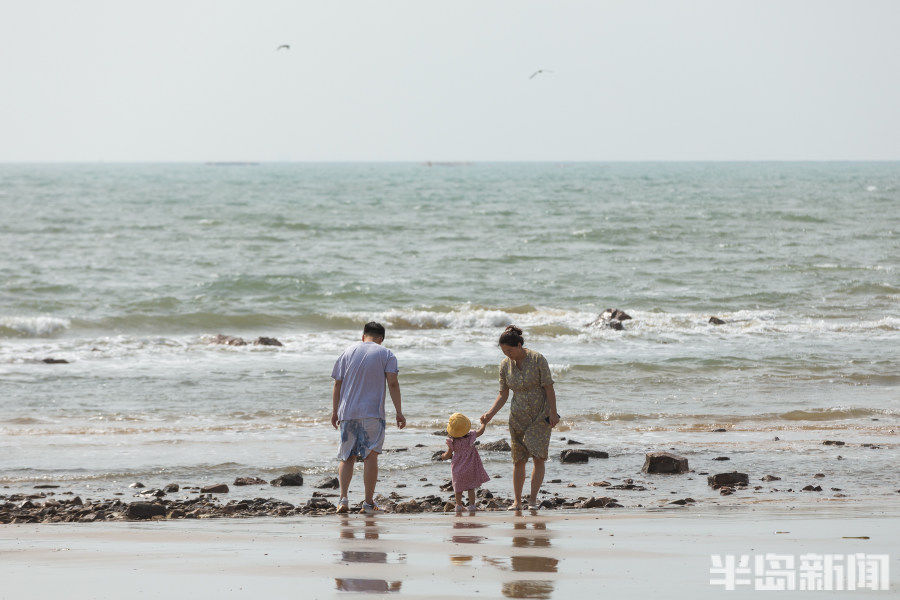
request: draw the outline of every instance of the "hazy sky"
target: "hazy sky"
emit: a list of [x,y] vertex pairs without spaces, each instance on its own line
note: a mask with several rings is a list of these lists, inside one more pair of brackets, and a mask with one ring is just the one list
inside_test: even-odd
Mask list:
[[[169,2],[0,0],[0,161],[411,160],[609,160],[900,159],[900,1],[584,1],[284,1],[179,1]],[[555,71],[529,80],[530,73],[541,68]],[[287,42],[290,52],[274,50]]]

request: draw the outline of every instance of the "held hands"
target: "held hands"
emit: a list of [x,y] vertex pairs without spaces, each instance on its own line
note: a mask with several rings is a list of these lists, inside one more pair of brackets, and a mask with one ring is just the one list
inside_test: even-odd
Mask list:
[[493,417],[494,415],[490,413],[490,411],[487,412],[480,416],[480,423],[481,421],[482,425],[487,425]]
[[396,418],[397,428],[401,429],[405,428],[406,424],[406,420],[403,414],[399,412],[398,411]]

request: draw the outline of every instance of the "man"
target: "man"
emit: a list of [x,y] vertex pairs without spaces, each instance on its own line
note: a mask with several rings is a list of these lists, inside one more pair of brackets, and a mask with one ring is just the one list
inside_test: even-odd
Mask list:
[[356,458],[364,460],[364,480],[365,498],[361,511],[371,515],[377,508],[373,497],[378,474],[378,456],[382,450],[385,432],[385,381],[395,409],[397,426],[401,429],[405,427],[406,421],[402,413],[397,360],[393,353],[382,346],[385,335],[385,328],[377,322],[369,322],[364,327],[362,340],[347,348],[335,363],[332,373],[334,381],[332,398],[333,408],[331,419],[332,426],[340,429],[339,470],[340,496],[338,512],[345,513],[349,511],[348,491]]

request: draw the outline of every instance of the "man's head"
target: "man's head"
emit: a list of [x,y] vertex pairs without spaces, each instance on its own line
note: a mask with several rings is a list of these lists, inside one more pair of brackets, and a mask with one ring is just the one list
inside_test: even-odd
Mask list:
[[365,341],[371,341],[380,344],[382,343],[385,337],[385,330],[384,326],[377,322],[372,321],[365,324],[363,331],[362,340]]

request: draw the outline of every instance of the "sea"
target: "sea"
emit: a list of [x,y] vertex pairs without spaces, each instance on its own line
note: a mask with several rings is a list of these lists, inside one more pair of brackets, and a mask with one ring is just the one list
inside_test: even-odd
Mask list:
[[[338,436],[330,425],[332,363],[372,319],[387,326],[385,345],[398,356],[406,430],[396,429],[390,404],[379,492],[432,493],[449,477],[449,465],[432,460],[449,414],[462,411],[475,422],[498,395],[499,335],[509,323],[523,328],[527,345],[550,362],[562,421],[553,436],[545,493],[572,496],[613,495],[626,506],[661,506],[684,495],[714,503],[896,502],[900,488],[900,277],[900,163],[894,162],[642,163],[82,164],[0,164],[0,493],[33,492],[36,484],[97,498],[136,493],[131,483],[200,485],[301,471],[309,482],[303,488],[233,487],[230,494],[305,499],[318,479],[335,474]],[[671,450],[689,459],[692,474],[666,477],[641,474],[645,452]],[[735,470],[750,474],[750,488],[725,498],[707,485],[706,474]],[[484,451],[482,455],[496,493],[510,494],[509,453]],[[574,447],[607,451],[610,457],[570,466],[557,458]],[[242,338],[275,337],[283,346],[213,344],[218,333]],[[608,307],[631,315],[619,331],[592,322]],[[505,407],[487,429],[485,442],[507,438]],[[648,490],[608,490],[590,484],[629,480]]]

